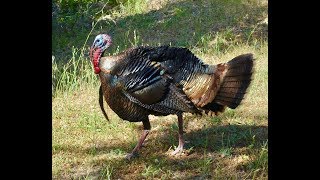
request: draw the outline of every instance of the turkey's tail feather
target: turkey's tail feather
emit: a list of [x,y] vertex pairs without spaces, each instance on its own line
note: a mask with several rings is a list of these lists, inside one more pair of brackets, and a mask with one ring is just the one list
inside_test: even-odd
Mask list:
[[249,85],[250,85],[253,68],[253,55],[251,54],[245,54],[238,56],[233,59],[227,63],[228,69],[226,72],[224,79],[222,83],[216,96],[215,97],[213,102],[215,102],[219,104],[228,106],[230,108],[235,109],[241,102],[244,97],[244,96]]
[[99,104],[102,112],[105,118],[109,121],[110,121],[105,111],[103,104],[103,96],[102,85],[100,85],[99,92]]
[[226,70],[222,81],[218,91],[212,102],[205,105],[202,109],[204,109],[207,114],[209,110],[215,112],[223,112],[226,106],[232,109],[234,109],[239,106],[246,92],[246,91],[250,84],[252,78],[253,68],[253,54],[244,54],[234,58],[225,64],[227,70]]

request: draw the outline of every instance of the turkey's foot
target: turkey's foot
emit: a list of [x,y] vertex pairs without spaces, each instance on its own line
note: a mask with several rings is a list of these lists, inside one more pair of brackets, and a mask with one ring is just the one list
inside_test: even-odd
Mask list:
[[128,160],[130,160],[134,158],[139,156],[140,155],[136,152],[131,152],[133,153],[128,153],[125,158]]
[[126,159],[129,160],[133,158],[138,156],[138,152],[141,148],[142,147],[143,147],[144,142],[146,138],[149,133],[149,130],[144,130],[137,144],[133,150],[132,151],[132,152],[126,155]]
[[181,154],[184,150],[184,148],[183,148],[185,143],[183,137],[183,122],[182,115],[180,114],[178,115],[176,116],[178,116],[178,120],[179,134],[179,144],[177,148],[176,147],[175,151],[172,152],[171,155]]
[[181,154],[186,150],[182,147],[184,146],[179,146],[169,155],[174,156],[180,154]]

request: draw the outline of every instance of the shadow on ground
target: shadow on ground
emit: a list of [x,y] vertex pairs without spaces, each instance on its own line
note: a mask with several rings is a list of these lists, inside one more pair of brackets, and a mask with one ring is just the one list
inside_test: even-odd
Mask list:
[[[236,156],[246,154],[250,155],[252,151],[257,151],[261,150],[262,145],[268,141],[268,126],[235,125],[210,125],[199,130],[189,132],[186,128],[185,138],[188,142],[185,149],[193,149],[186,154],[178,156],[172,156],[168,154],[170,146],[178,144],[177,136],[177,131],[170,129],[170,126],[165,126],[161,131],[164,133],[157,133],[151,130],[150,136],[147,139],[145,146],[142,148],[138,157],[128,161],[124,157],[126,152],[130,152],[134,144],[127,143],[111,142],[95,142],[100,145],[83,148],[68,145],[67,147],[62,146],[55,150],[55,154],[61,152],[75,154],[81,153],[89,155],[100,155],[113,153],[121,155],[111,158],[97,158],[91,162],[92,166],[97,168],[94,172],[89,173],[90,177],[101,177],[102,172],[106,166],[112,167],[113,177],[130,178],[130,174],[142,171],[147,166],[156,167],[164,171],[168,170],[182,173],[181,178],[187,177],[192,179],[203,175],[203,172],[198,174],[193,172],[195,168],[199,168],[199,164],[204,163],[210,160],[210,166],[205,165],[211,172],[212,168],[223,161],[227,161],[229,156]],[[138,125],[136,129],[137,133],[141,133],[142,126]],[[205,178],[211,178],[210,172],[208,173]],[[229,154],[223,153],[229,149]],[[80,173],[78,178],[83,178]],[[194,173],[187,174],[188,171]],[[174,142],[171,141],[174,136]],[[163,169],[168,167],[171,169]],[[142,169],[135,169],[138,167]]]

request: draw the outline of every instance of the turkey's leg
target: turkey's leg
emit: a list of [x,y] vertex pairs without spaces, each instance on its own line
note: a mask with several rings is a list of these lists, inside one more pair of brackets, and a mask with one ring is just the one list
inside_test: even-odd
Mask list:
[[176,155],[177,153],[181,153],[183,150],[184,145],[183,132],[183,121],[182,114],[178,114],[180,115],[176,115],[178,116],[178,120],[179,134],[179,144],[175,151],[170,154],[172,155]]
[[126,159],[130,159],[135,156],[138,155],[138,152],[142,146],[144,141],[149,133],[149,132],[151,128],[149,120],[145,120],[147,121],[143,121],[142,120],[144,129],[140,138],[137,144],[134,149],[133,149],[131,153],[129,153],[126,157]]

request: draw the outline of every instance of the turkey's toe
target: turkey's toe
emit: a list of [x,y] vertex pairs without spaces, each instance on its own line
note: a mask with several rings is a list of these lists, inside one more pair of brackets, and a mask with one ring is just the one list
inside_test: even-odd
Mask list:
[[183,153],[184,149],[183,147],[179,147],[175,149],[176,150],[171,153],[172,156],[176,155],[181,154]]
[[136,153],[128,153],[125,158],[128,160],[130,160],[136,157],[138,157],[138,154]]

